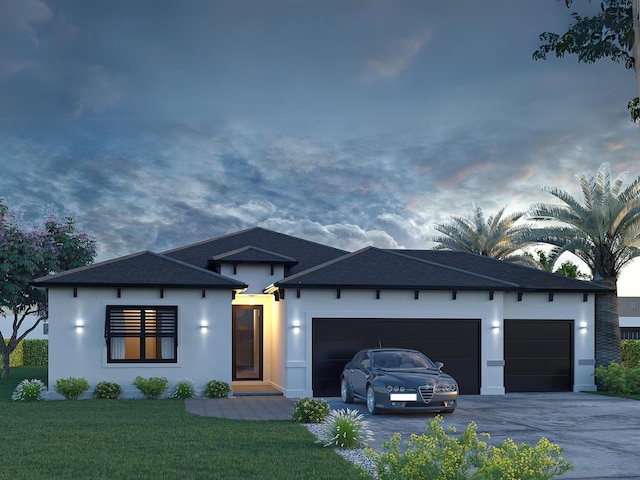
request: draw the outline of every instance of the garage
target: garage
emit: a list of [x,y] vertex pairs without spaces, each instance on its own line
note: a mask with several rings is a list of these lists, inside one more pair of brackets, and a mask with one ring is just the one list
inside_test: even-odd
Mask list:
[[459,385],[461,394],[480,394],[480,319],[448,319],[330,318],[314,318],[312,326],[312,386],[314,396],[339,396],[339,377],[343,367],[359,349],[375,347],[393,347],[412,348],[423,352],[433,360],[444,363],[444,370],[455,378]]
[[573,320],[505,320],[505,339],[504,348],[505,362],[504,379],[506,392],[556,392],[573,390]]

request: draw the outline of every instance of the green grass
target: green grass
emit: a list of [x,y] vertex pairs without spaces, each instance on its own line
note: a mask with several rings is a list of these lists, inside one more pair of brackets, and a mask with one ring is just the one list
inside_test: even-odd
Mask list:
[[46,382],[46,367],[21,367],[12,369],[9,379],[0,379],[0,398],[3,466],[0,474],[1,478],[22,479],[54,478],[59,479],[146,479],[150,478],[171,479],[205,478],[210,479],[352,479],[361,478],[358,469],[331,450],[315,443],[315,438],[303,426],[291,421],[239,421],[196,416],[186,413],[183,400],[103,400],[12,402],[10,397],[16,385],[24,378],[38,378]]

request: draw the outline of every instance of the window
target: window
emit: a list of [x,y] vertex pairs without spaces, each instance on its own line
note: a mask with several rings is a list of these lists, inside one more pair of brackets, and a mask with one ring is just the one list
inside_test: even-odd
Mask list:
[[107,348],[107,362],[112,363],[138,362],[153,363],[175,363],[177,354],[177,306],[107,306],[106,310],[105,331],[105,337]]

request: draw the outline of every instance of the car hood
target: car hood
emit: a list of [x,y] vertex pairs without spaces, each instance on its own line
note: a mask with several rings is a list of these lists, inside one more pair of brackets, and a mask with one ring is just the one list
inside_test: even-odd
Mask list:
[[422,371],[418,372],[414,370],[376,370],[376,376],[380,379],[384,379],[385,382],[390,384],[397,383],[404,386],[412,386],[417,387],[427,385],[435,385],[439,379],[446,379],[453,382],[453,378],[445,373],[439,373],[438,371],[430,370]]

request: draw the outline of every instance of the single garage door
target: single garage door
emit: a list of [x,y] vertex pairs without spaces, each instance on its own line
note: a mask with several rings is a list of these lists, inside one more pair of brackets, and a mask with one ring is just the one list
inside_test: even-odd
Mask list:
[[573,391],[573,321],[563,320],[505,320],[505,392],[542,392]]
[[433,360],[444,363],[444,370],[457,380],[462,394],[479,394],[480,385],[480,319],[388,319],[314,318],[312,330],[312,385],[314,396],[339,396],[339,377],[343,367],[358,350],[365,348],[390,347],[411,348],[423,352]]

